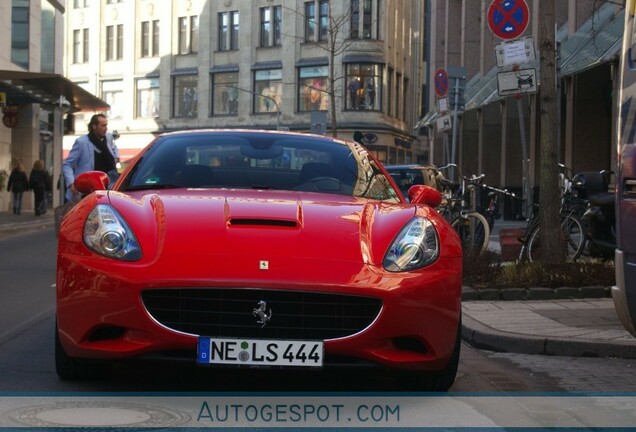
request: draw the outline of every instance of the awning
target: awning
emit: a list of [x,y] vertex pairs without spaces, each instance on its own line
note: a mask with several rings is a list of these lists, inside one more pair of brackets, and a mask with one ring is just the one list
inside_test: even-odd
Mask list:
[[106,102],[59,74],[0,70],[0,82],[5,89],[10,89],[7,93],[7,103],[37,103],[55,105],[62,95],[70,104],[70,112],[85,111],[106,111],[111,108]]
[[483,77],[477,75],[469,80],[466,85],[465,96],[465,111],[467,111],[480,108],[487,104],[502,98],[498,95],[497,82],[498,67],[494,67]]
[[617,13],[614,5],[606,2],[596,13],[573,34],[561,43],[560,61],[561,76],[567,76],[579,73],[610,60],[621,48],[624,20],[624,9]]
[[414,129],[419,129],[423,127],[428,127],[432,126],[434,121],[436,120],[439,115],[439,113],[435,110],[431,111],[430,111],[423,117],[417,122]]

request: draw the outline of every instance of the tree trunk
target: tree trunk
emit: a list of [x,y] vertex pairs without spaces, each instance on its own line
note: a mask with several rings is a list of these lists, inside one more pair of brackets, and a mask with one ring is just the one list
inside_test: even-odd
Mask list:
[[560,97],[556,92],[555,5],[555,0],[540,0],[540,107],[540,149],[539,172],[539,188],[540,256],[540,261],[545,264],[562,264],[565,260],[565,240],[561,227],[559,214],[560,196],[558,177],[558,168],[557,117],[557,108],[556,97]]

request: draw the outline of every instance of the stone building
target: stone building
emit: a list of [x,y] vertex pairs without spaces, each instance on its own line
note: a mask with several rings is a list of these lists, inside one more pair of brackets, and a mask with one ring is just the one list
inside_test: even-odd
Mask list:
[[[29,174],[35,160],[42,159],[55,182],[60,173],[62,152],[63,118],[66,113],[107,109],[108,105],[63,76],[64,20],[65,6],[62,0],[5,0],[0,3],[0,31],[4,35],[0,40],[0,102],[3,121],[0,127],[0,180],[4,177],[3,172],[9,173],[15,161],[21,161]],[[8,211],[10,204],[10,195],[6,190],[6,177],[0,193],[0,211]],[[33,208],[32,194],[28,193],[24,195],[23,209],[28,210]],[[51,205],[57,205],[60,200],[59,194],[54,193]]]
[[[123,159],[133,156],[157,134],[163,131],[198,128],[275,128],[326,134],[349,138],[359,131],[364,143],[384,162],[393,163],[414,161],[426,151],[414,128],[422,114],[422,32],[423,2],[419,0],[226,0],[222,1],[202,0],[72,0],[67,15],[65,73],[78,85],[109,103],[109,129],[119,132],[118,144]],[[85,133],[88,116],[74,115],[76,136]],[[65,150],[69,150],[75,136],[65,137]]]

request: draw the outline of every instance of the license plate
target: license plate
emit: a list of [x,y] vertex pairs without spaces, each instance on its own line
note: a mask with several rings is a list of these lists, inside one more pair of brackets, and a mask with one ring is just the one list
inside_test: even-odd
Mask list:
[[244,339],[228,339],[201,337],[198,340],[198,356],[197,363],[202,364],[254,365],[265,366],[285,366],[318,367],[323,366],[324,347],[322,342],[308,341],[278,340]]

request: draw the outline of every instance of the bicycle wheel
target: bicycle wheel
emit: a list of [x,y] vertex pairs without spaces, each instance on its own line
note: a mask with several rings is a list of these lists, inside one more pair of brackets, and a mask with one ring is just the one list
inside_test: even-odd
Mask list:
[[484,216],[477,212],[471,212],[457,217],[450,225],[458,232],[464,251],[475,252],[481,252],[486,250],[488,246],[490,234],[490,230],[487,222]]
[[[581,222],[575,215],[568,215],[562,219],[561,224],[566,242],[565,241],[566,253],[566,261],[575,261],[579,258],[583,251],[585,243],[585,236]],[[541,255],[541,244],[539,236],[540,228],[538,227],[528,236],[527,254],[529,261],[539,260]]]

